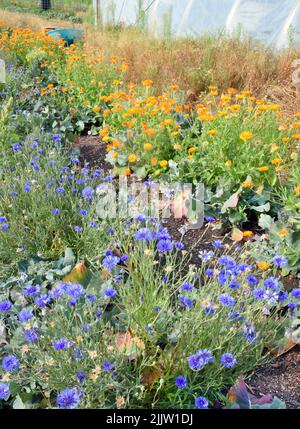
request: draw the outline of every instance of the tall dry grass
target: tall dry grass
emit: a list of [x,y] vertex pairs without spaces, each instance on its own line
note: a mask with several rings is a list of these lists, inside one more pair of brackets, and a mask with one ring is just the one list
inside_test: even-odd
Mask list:
[[[291,76],[293,70],[291,65],[294,59],[300,58],[300,50],[292,49],[277,53],[249,39],[243,39],[228,37],[224,35],[214,36],[206,36],[195,39],[186,39],[164,40],[151,37],[134,28],[112,29],[108,31],[102,32],[89,25],[85,25],[85,47],[92,54],[101,54],[108,59],[113,55],[119,55],[128,59],[130,66],[127,76],[128,81],[139,82],[145,79],[153,80],[157,92],[169,84],[177,84],[181,89],[199,94],[207,89],[210,84],[217,84],[222,91],[230,87],[238,89],[251,89],[257,97],[267,97],[274,102],[282,104],[285,111],[289,113],[300,110],[300,89],[293,84]],[[47,27],[75,26],[65,21],[49,21],[33,15],[8,12],[0,9],[0,18],[8,24],[14,26],[30,27],[37,30]]]

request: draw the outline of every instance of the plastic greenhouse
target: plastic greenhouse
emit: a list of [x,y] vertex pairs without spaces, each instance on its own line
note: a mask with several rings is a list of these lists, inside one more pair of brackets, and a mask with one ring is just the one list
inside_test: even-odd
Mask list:
[[194,36],[221,31],[229,33],[236,32],[249,35],[269,45],[280,49],[293,44],[300,44],[300,0],[94,0],[94,6],[97,11],[98,22],[133,25],[138,24],[142,26],[153,34],[158,35],[167,34],[171,36]]

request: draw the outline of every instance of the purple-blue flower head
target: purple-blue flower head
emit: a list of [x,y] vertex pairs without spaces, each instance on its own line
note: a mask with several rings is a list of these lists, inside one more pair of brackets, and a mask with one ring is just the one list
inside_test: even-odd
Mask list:
[[12,307],[12,305],[10,301],[9,300],[5,300],[0,302],[0,312],[5,312],[9,311]]
[[80,403],[82,395],[82,394],[77,388],[73,388],[71,389],[67,389],[59,393],[59,394],[56,401],[59,406],[63,409],[73,409],[77,408]]
[[2,361],[2,367],[5,371],[12,372],[18,370],[19,368],[20,363],[18,359],[13,355],[9,355],[9,356],[4,357]]
[[227,368],[231,368],[236,365],[237,360],[234,356],[234,355],[230,353],[226,353],[222,355],[220,360],[222,365]]
[[175,383],[175,385],[180,389],[184,389],[187,385],[187,380],[184,376],[180,375],[176,378]]
[[0,382],[0,400],[7,400],[9,397],[10,393],[9,389],[9,385],[6,383]]
[[197,397],[195,400],[195,406],[199,409],[207,409],[209,405],[209,404],[208,400],[204,397]]

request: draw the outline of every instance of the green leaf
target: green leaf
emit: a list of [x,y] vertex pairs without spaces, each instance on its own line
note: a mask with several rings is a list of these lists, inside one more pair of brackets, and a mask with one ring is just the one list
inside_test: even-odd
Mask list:
[[265,214],[261,214],[259,218],[258,224],[262,229],[269,230],[274,222],[274,219],[270,216]]
[[13,409],[26,409],[26,407],[21,398],[18,394],[17,396],[13,403]]

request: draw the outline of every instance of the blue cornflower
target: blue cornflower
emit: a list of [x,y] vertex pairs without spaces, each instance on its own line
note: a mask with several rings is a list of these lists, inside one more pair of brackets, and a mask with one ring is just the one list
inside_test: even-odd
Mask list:
[[193,306],[193,302],[189,297],[188,299],[185,295],[181,294],[179,296],[180,304],[185,307],[190,308],[194,307]]
[[3,223],[2,225],[2,229],[3,231],[7,231],[9,228],[9,224],[7,223]]
[[82,196],[86,198],[90,198],[94,195],[94,191],[95,192],[93,188],[89,187],[87,187],[83,189],[82,192]]
[[181,287],[183,289],[181,290],[187,291],[191,291],[193,288],[193,284],[189,282],[184,282],[186,283],[183,283]]
[[288,303],[289,310],[290,308],[292,311],[296,309],[298,305],[297,303],[292,302]]
[[69,345],[69,341],[65,338],[61,338],[53,343],[53,348],[56,350],[65,350],[67,349]]
[[113,365],[115,364],[110,364],[107,360],[103,362],[102,367],[104,372],[109,372],[113,370],[115,366]]
[[259,280],[253,275],[248,275],[247,278],[247,280],[249,284],[254,286],[258,284],[259,282]]
[[198,370],[199,370],[204,366],[213,361],[213,358],[210,351],[206,349],[202,350],[198,350],[196,354],[189,357],[188,358],[188,363],[191,369]]
[[300,289],[293,289],[291,293],[292,296],[297,299],[300,299]]
[[209,277],[213,277],[214,275],[214,269],[208,268],[206,271],[206,275]]
[[178,250],[183,250],[185,247],[183,243],[179,242],[174,242],[174,247]]
[[205,217],[206,222],[208,223],[212,223],[216,221],[216,218],[215,218],[211,216],[206,216],[208,217]]
[[0,302],[0,312],[5,312],[9,311],[12,307],[12,305],[10,301],[9,300],[5,300]]
[[106,297],[113,298],[117,295],[117,291],[113,288],[106,288],[103,292]]
[[13,151],[17,152],[17,151],[21,150],[22,147],[20,143],[14,143],[16,144],[12,144],[12,147]]
[[10,393],[9,389],[9,385],[6,383],[0,382],[0,400],[7,400],[9,397]]
[[169,252],[173,250],[173,245],[172,241],[171,241],[167,239],[163,239],[163,240],[158,241],[157,246],[157,250],[162,253],[167,252]]
[[209,404],[208,400],[204,397],[197,397],[195,400],[195,406],[200,409],[207,409],[209,405]]
[[202,261],[202,262],[206,263],[211,260],[214,256],[214,252],[212,251],[200,251],[199,253],[199,257]]
[[106,269],[111,270],[119,263],[120,263],[120,258],[116,256],[111,255],[107,255],[103,260],[102,263]]
[[213,247],[218,250],[223,248],[223,244],[221,240],[215,240],[212,244]]
[[187,385],[187,380],[184,376],[180,375],[176,378],[175,382],[176,386],[180,389],[184,389]]
[[18,359],[13,355],[9,355],[9,356],[4,357],[2,361],[2,367],[5,371],[12,372],[18,370],[19,368],[20,363]]
[[75,226],[74,229],[75,232],[82,232],[83,230],[84,229],[80,226]]
[[27,192],[31,192],[29,191],[33,188],[29,185],[27,185],[24,187],[24,191]]
[[239,282],[234,279],[233,281],[232,279],[228,285],[229,288],[235,290],[239,288],[240,286]]
[[89,227],[92,228],[97,228],[98,226],[98,224],[94,221],[93,221],[89,223]]
[[256,300],[261,300],[265,298],[265,290],[260,288],[257,288],[253,290],[253,295]]
[[63,187],[59,187],[56,189],[56,193],[58,194],[62,194],[66,191],[65,190]]
[[25,337],[27,341],[35,343],[35,342],[39,341],[40,337],[40,333],[38,329],[37,328],[33,328],[25,331]]
[[7,218],[4,216],[0,216],[0,223],[3,224],[1,223],[6,223],[7,222]]
[[120,257],[120,262],[124,263],[125,262],[129,259],[129,256],[125,254]]
[[212,315],[215,314],[215,309],[211,306],[207,306],[204,310],[206,314]]
[[87,378],[86,374],[82,371],[77,371],[76,373],[76,377],[79,383],[83,383],[86,379]]
[[57,208],[56,208],[52,210],[52,214],[56,215],[60,214],[60,210]]
[[279,267],[277,268],[282,268],[288,265],[287,257],[286,259],[285,257],[280,255],[276,255],[273,259],[273,262],[274,266]]
[[59,394],[56,401],[59,406],[63,409],[73,409],[77,407],[80,403],[81,398],[82,396],[82,392],[78,391],[78,389],[74,388],[70,389],[67,389],[59,393]]
[[51,296],[50,296],[46,294],[41,294],[40,296],[36,297],[34,301],[36,305],[40,307],[41,308],[45,308],[51,301]]
[[75,360],[79,360],[78,361],[83,359],[84,357],[84,355],[82,351],[79,347],[77,347],[73,350],[73,354],[72,355]]
[[236,303],[236,301],[231,295],[227,293],[222,293],[218,298],[219,302],[223,305],[229,307],[234,307]]
[[94,303],[96,299],[94,295],[93,294],[89,292],[86,296],[89,301],[93,304]]
[[140,228],[135,234],[135,240],[140,241],[151,241],[153,238],[153,233],[150,229],[146,228]]
[[278,290],[280,286],[278,280],[274,277],[268,277],[264,282],[264,286],[269,289],[275,291],[277,291]]
[[32,297],[39,294],[40,290],[40,285],[35,285],[29,284],[23,288],[23,295],[28,297]]
[[23,309],[19,314],[19,316],[18,317],[20,322],[23,323],[27,322],[29,320],[33,317],[33,314],[31,310],[29,310]]
[[66,294],[67,295],[75,300],[76,300],[82,296],[84,295],[85,291],[82,285],[78,283],[79,284],[71,283],[64,283],[63,286],[64,291]]
[[226,353],[222,355],[220,360],[222,365],[227,368],[231,368],[236,364],[237,360],[234,356],[234,355],[230,353]]
[[251,343],[255,341],[257,336],[257,333],[255,328],[253,324],[251,323],[246,323],[244,326],[243,333],[244,337]]
[[217,263],[226,267],[226,269],[231,270],[235,268],[237,264],[236,263],[233,258],[227,255],[224,255],[220,257],[217,262],[219,262]]
[[84,209],[82,209],[81,211],[80,209],[80,214],[83,216],[87,216],[88,215],[88,211]]

